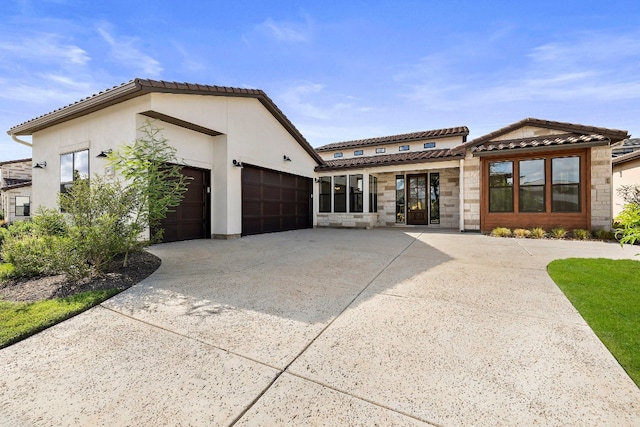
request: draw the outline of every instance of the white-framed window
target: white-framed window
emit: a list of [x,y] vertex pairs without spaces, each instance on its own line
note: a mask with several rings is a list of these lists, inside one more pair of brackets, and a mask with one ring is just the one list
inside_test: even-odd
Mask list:
[[334,154],[334,158],[341,158],[343,157],[343,153],[341,152],[337,152],[335,153]]
[[354,152],[354,156],[362,156],[363,154],[363,150],[355,150]]
[[378,147],[380,148],[376,148],[375,153],[376,151],[376,155],[377,154],[385,153],[386,152],[386,148],[382,147]]
[[15,216],[30,216],[30,196],[15,196]]
[[89,149],[60,155],[60,192],[65,193],[70,189],[74,181],[80,179],[89,179]]
[[408,145],[402,145],[400,146],[399,147],[399,151],[408,151],[410,150],[410,146]]
[[434,142],[426,142],[428,143],[424,143],[423,148],[426,149],[430,148],[434,148],[436,147],[436,143]]

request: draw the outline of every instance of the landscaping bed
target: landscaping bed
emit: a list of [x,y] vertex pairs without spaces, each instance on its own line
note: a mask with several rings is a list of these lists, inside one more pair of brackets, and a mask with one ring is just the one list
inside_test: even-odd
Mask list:
[[115,259],[105,269],[104,273],[97,277],[84,278],[77,280],[68,280],[65,275],[47,276],[43,277],[11,279],[0,283],[0,300],[19,302],[32,302],[50,299],[68,297],[82,292],[111,289],[126,289],[143,280],[159,268],[161,261],[158,257],[145,251],[141,251],[130,255],[127,267],[122,267],[122,258]]

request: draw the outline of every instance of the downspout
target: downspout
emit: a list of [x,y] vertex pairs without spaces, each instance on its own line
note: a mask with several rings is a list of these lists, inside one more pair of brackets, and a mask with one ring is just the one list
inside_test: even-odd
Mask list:
[[29,147],[32,148],[32,143],[22,140],[18,138],[13,134],[10,134],[11,138],[16,142],[18,143]]
[[459,174],[459,227],[461,232],[465,231],[464,222],[464,159],[460,159]]

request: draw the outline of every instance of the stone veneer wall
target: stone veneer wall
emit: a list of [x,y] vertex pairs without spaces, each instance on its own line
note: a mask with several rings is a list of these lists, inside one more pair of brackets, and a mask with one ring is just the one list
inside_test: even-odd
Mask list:
[[376,174],[378,181],[378,219],[377,226],[396,226],[395,204],[396,200],[396,186],[395,178],[397,174],[432,173],[440,173],[440,224],[429,224],[428,227],[441,228],[459,228],[459,168],[448,168],[446,169],[436,169],[425,171],[409,171],[405,172]]
[[464,230],[480,230],[480,178],[481,174],[480,167],[480,159],[467,153],[464,163],[464,173],[463,177],[464,185]]
[[611,230],[612,220],[612,175],[611,146],[591,147],[591,228],[595,230]]
[[375,226],[377,222],[378,214],[376,213],[317,213],[317,227],[348,228],[371,228]]

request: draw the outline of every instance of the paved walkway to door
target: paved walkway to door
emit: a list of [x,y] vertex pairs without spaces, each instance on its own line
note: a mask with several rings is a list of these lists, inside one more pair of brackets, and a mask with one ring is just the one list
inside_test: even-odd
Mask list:
[[314,229],[254,236],[232,241],[205,240],[156,245],[150,250],[163,259],[162,267],[148,279],[95,308],[0,352],[0,425],[109,425],[156,426],[160,425],[245,426],[369,425],[458,426],[533,425],[640,425],[640,392],[545,272],[552,259],[570,257],[632,258],[640,250],[609,243],[489,238],[478,234],[435,232],[408,228],[364,230]]

